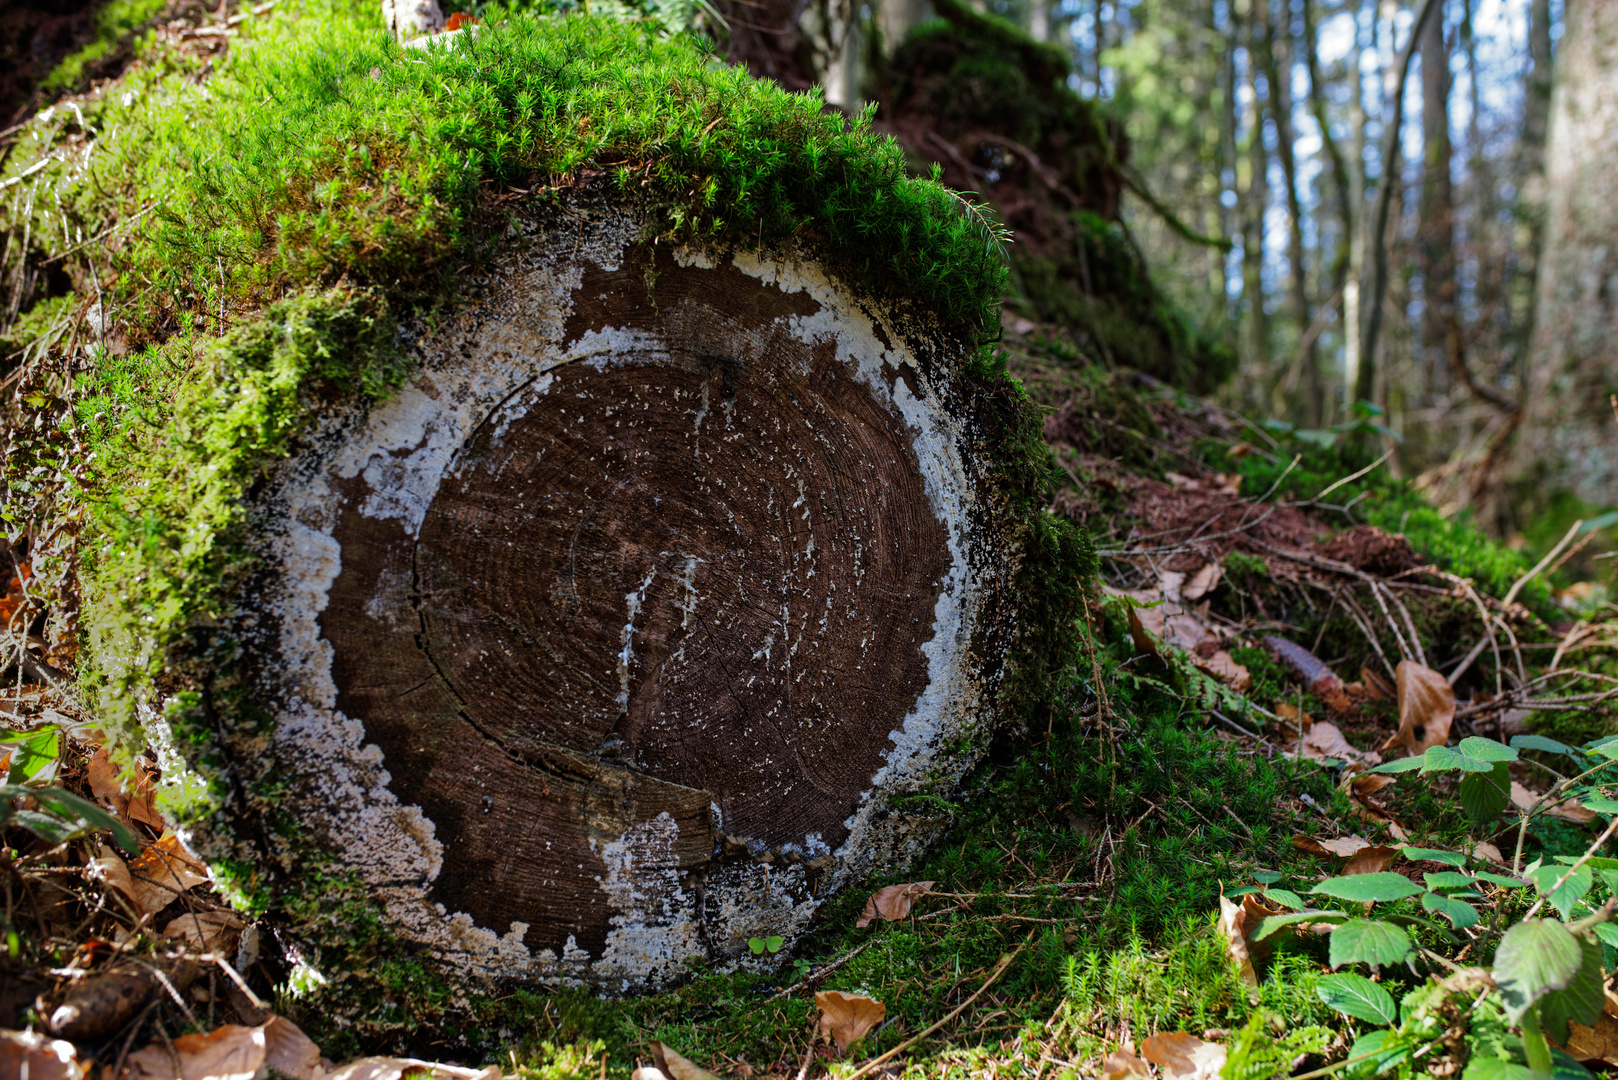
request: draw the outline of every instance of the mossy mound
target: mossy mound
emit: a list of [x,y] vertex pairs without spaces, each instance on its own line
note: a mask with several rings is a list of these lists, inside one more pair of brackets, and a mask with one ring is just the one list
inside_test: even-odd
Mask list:
[[889,59],[870,91],[882,102],[879,118],[921,161],[934,162],[947,183],[985,194],[1012,231],[1009,305],[1025,317],[1071,329],[1093,361],[1139,370],[1196,393],[1210,391],[1235,372],[1235,352],[1196,329],[1155,285],[1120,216],[1129,148],[1121,124],[1096,103],[1079,97],[1066,83],[1071,67],[1061,50],[1033,40],[1013,25],[977,12],[957,0],[936,4],[941,18],[917,27]]

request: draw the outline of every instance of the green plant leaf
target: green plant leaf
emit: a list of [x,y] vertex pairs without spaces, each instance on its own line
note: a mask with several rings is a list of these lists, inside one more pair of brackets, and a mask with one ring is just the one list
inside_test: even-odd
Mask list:
[[762,955],[765,950],[765,942],[763,938],[753,937],[748,940],[748,946],[751,952],[755,955]]
[[1421,768],[1424,762],[1422,757],[1405,757],[1383,763],[1368,770],[1369,773],[1384,774],[1396,774],[1414,771]]
[[1385,872],[1340,876],[1324,880],[1309,891],[1313,894],[1324,894],[1338,899],[1357,902],[1393,901],[1420,894],[1423,890],[1408,879],[1396,873]]
[[1434,892],[1429,892],[1422,895],[1422,905],[1424,909],[1441,915],[1447,918],[1455,928],[1459,929],[1475,925],[1480,919],[1478,911],[1470,904],[1456,898],[1446,897]]
[[1518,751],[1496,740],[1475,736],[1470,736],[1461,740],[1456,749],[1461,753],[1476,759],[1492,763],[1514,762],[1519,759]]
[[1345,922],[1334,930],[1330,937],[1330,963],[1334,969],[1353,963],[1366,963],[1376,967],[1402,962],[1411,954],[1411,938],[1403,929],[1378,920],[1355,918]]
[[1522,879],[1480,870],[1475,876],[1480,880],[1487,882],[1503,888],[1519,888],[1524,887],[1529,883]]
[[[1462,1073],[1461,1080],[1532,1080],[1532,1070],[1525,1064],[1496,1057],[1474,1056]],[[1552,1047],[1552,1080],[1595,1080],[1590,1072],[1563,1052]]]
[[1558,741],[1539,735],[1518,735],[1512,737],[1510,741],[1511,746],[1520,750],[1535,750],[1561,754],[1577,758],[1577,753],[1572,747]]
[[1587,809],[1595,813],[1611,816],[1618,815],[1618,800],[1602,798],[1586,798],[1579,801]]
[[1607,944],[1618,949],[1618,927],[1609,922],[1597,924],[1592,928],[1597,937]]
[[1547,993],[1568,988],[1585,959],[1579,942],[1562,922],[1537,918],[1520,922],[1506,931],[1495,954],[1492,975],[1500,989],[1502,1002],[1512,1025],[1519,1024],[1525,1011]]
[[1332,924],[1346,922],[1350,917],[1347,913],[1339,911],[1304,911],[1267,917],[1261,921],[1257,930],[1253,936],[1254,941],[1262,940],[1284,928],[1296,924],[1314,922]]
[[1349,1059],[1366,1058],[1349,1067],[1346,1074],[1352,1077],[1371,1077],[1387,1072],[1406,1059],[1413,1053],[1414,1047],[1402,1033],[1395,1029],[1381,1029],[1369,1032],[1356,1040],[1348,1054]]
[[58,787],[49,787],[35,790],[30,793],[41,805],[50,807],[64,816],[81,820],[88,828],[110,831],[118,844],[131,854],[137,854],[141,851],[140,845],[131,830],[113,815],[90,801]]
[[1589,937],[1577,936],[1577,941],[1581,954],[1581,963],[1566,988],[1547,992],[1540,1002],[1540,1017],[1542,1029],[1554,1042],[1566,1044],[1568,1035],[1568,1021],[1573,1021],[1592,1026],[1603,1011],[1602,947],[1599,942]]
[[[1587,895],[1593,884],[1593,875],[1588,865],[1569,872],[1570,867],[1554,864],[1535,868],[1528,876],[1540,894],[1546,896],[1564,920],[1568,920],[1576,904]],[[1551,888],[1566,874],[1568,879],[1552,893]]]
[[42,782],[51,778],[60,755],[60,730],[53,726],[25,732],[0,732],[0,754],[9,751],[9,768],[6,780],[12,784],[26,784],[32,782]]
[[1451,871],[1428,873],[1423,874],[1427,887],[1432,890],[1438,890],[1460,888],[1470,888],[1475,885],[1475,881],[1470,875]]
[[1397,1009],[1395,1001],[1386,989],[1364,976],[1352,973],[1341,973],[1322,976],[1317,983],[1317,993],[1321,1001],[1331,1008],[1350,1017],[1385,1026],[1394,1025],[1397,1019]]
[[1282,876],[1279,872],[1265,871],[1256,871],[1251,875],[1253,879],[1261,885],[1270,885],[1282,879]]
[[1292,910],[1301,910],[1307,906],[1299,895],[1289,890],[1276,888],[1270,888],[1263,891],[1266,898],[1277,902]]
[[784,943],[784,938],[779,935],[773,935],[765,939],[764,944],[765,948],[769,953],[773,954],[779,951],[782,947]]
[[1490,767],[1490,771],[1469,771],[1463,777],[1459,785],[1459,796],[1463,809],[1471,821],[1481,824],[1495,821],[1510,803],[1510,779],[1508,763],[1501,762]]
[[1410,846],[1406,846],[1402,849],[1405,857],[1410,860],[1433,861],[1460,868],[1464,867],[1466,862],[1466,855],[1456,852]]

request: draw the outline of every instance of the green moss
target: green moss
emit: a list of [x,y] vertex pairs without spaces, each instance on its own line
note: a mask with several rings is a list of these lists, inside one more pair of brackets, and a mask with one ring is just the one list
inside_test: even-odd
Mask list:
[[154,25],[167,8],[169,0],[111,0],[94,11],[94,27],[91,39],[62,60],[41,83],[41,89],[48,95],[81,88],[92,74],[106,74],[105,67],[109,60],[129,49],[138,34]]

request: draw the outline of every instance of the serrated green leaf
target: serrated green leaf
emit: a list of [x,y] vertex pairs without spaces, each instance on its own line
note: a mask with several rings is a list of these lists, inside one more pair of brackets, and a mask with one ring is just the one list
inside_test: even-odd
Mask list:
[[12,784],[38,783],[49,779],[58,761],[60,752],[60,732],[55,726],[24,732],[0,732],[0,747],[9,751],[9,767],[7,781]]
[[1257,871],[1252,874],[1252,878],[1261,885],[1270,885],[1282,879],[1282,875],[1278,872],[1264,871]]
[[1436,745],[1427,748],[1423,756],[1422,773],[1447,772],[1463,771],[1464,772],[1487,771],[1493,768],[1493,763],[1485,762],[1462,753],[1456,749],[1445,746]]
[[1587,798],[1579,801],[1585,808],[1595,813],[1611,816],[1618,815],[1618,800],[1602,798]]
[[1514,762],[1519,759],[1518,751],[1496,740],[1475,736],[1470,736],[1461,740],[1457,747],[1458,751],[1468,756],[1491,763]]
[[1394,1025],[1397,1019],[1397,1005],[1386,989],[1366,977],[1353,973],[1339,973],[1322,976],[1317,983],[1317,993],[1321,1001],[1334,1010],[1354,1018],[1385,1026]]
[[1339,899],[1355,902],[1383,902],[1401,899],[1419,894],[1423,890],[1406,878],[1396,873],[1383,871],[1378,873],[1338,876],[1324,880],[1309,891],[1313,894],[1323,894]]
[[[1570,872],[1570,867],[1553,864],[1536,868],[1528,876],[1540,894],[1546,896],[1564,920],[1568,920],[1576,904],[1587,895],[1593,884],[1593,874],[1587,865]],[[1565,874],[1567,879],[1552,894],[1551,889]]]
[[1573,758],[1578,756],[1571,746],[1540,735],[1518,735],[1512,737],[1510,741],[1511,746],[1520,750],[1535,750],[1563,754]]
[[1279,903],[1292,910],[1301,910],[1307,906],[1299,895],[1289,890],[1277,888],[1270,888],[1265,890],[1266,897]]
[[1411,938],[1403,929],[1379,920],[1356,918],[1345,922],[1334,930],[1330,937],[1330,964],[1334,969],[1353,963],[1365,963],[1378,967],[1402,962],[1411,954]]
[[1519,1024],[1527,1009],[1549,992],[1566,989],[1578,973],[1584,958],[1580,943],[1562,922],[1537,918],[1520,922],[1506,931],[1495,953],[1492,975],[1500,989],[1502,1002],[1512,1025]]
[[1618,949],[1618,927],[1609,922],[1597,924],[1592,931],[1605,943]]
[[1355,1041],[1348,1054],[1349,1059],[1363,1059],[1348,1067],[1345,1074],[1352,1078],[1372,1077],[1388,1072],[1405,1060],[1414,1052],[1415,1047],[1398,1029],[1382,1029],[1369,1032]]
[[1475,925],[1479,920],[1479,913],[1473,906],[1459,899],[1448,897],[1433,892],[1423,893],[1422,904],[1424,909],[1443,916],[1448,919],[1455,928],[1459,929]]
[[1478,871],[1475,876],[1480,880],[1490,883],[1503,888],[1519,888],[1526,887],[1527,881],[1517,878],[1486,871]]
[[53,816],[30,810],[19,810],[12,814],[9,820],[11,824],[19,825],[44,840],[54,843],[60,843],[72,837],[75,831],[71,825]]
[[1253,936],[1254,941],[1262,940],[1288,926],[1303,923],[1342,923],[1350,918],[1349,914],[1338,911],[1304,911],[1268,917],[1262,920]]
[[1385,762],[1366,771],[1377,774],[1398,774],[1417,770],[1423,767],[1423,757],[1405,757]]
[[1405,857],[1410,860],[1433,861],[1460,868],[1465,866],[1466,856],[1458,852],[1409,846],[1405,846],[1402,850]]
[[1432,873],[1425,873],[1423,877],[1429,889],[1436,890],[1459,888],[1471,888],[1475,883],[1473,878],[1469,875],[1451,871]]
[[1583,960],[1566,988],[1547,992],[1539,1003],[1541,1025],[1546,1034],[1557,1043],[1567,1043],[1569,1020],[1592,1026],[1602,1013],[1604,1001],[1601,945],[1593,939],[1579,936],[1577,940]]
[[1463,809],[1471,821],[1481,824],[1495,821],[1509,804],[1511,781],[1508,764],[1503,762],[1491,766],[1489,771],[1469,771],[1462,777],[1458,792]]

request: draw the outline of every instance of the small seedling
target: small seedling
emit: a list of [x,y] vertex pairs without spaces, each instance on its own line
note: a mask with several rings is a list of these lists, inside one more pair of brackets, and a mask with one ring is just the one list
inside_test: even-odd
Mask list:
[[780,951],[784,944],[784,938],[779,935],[773,935],[767,938],[754,937],[749,939],[748,946],[753,955],[762,956],[768,953],[772,955]]

